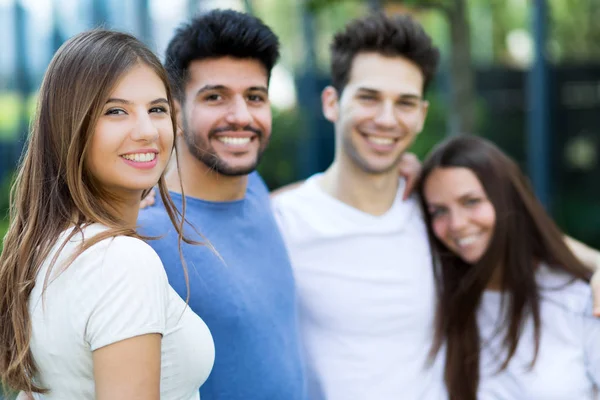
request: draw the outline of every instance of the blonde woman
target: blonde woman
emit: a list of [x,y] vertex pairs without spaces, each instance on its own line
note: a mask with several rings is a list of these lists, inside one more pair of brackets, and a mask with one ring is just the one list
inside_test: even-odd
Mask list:
[[210,333],[204,323],[170,287],[159,258],[135,231],[140,198],[157,183],[176,230],[180,232],[182,216],[177,213],[165,189],[163,175],[174,145],[175,120],[172,99],[164,69],[154,54],[131,35],[95,29],[73,37],[60,48],[49,65],[40,92],[37,113],[13,191],[10,225],[0,259],[0,378],[9,388],[22,391],[37,399],[199,399],[198,389],[208,376],[214,360],[214,348]]

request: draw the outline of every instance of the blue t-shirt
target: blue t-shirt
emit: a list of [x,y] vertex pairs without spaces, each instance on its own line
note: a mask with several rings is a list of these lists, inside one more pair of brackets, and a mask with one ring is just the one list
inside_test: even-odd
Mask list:
[[[213,202],[187,197],[186,218],[214,247],[218,255],[206,246],[181,244],[189,275],[189,305],[207,324],[213,336],[215,345],[215,362],[212,372],[200,391],[202,400],[302,400],[306,398],[297,326],[296,299],[291,265],[284,243],[272,214],[268,190],[257,172],[250,175],[246,195],[243,200],[228,202]],[[187,297],[187,291],[177,243],[177,235],[159,198],[156,205],[140,211],[138,222],[141,234],[164,237],[148,242],[159,255],[165,267],[170,283],[183,299]],[[186,227],[185,232],[192,240],[204,241],[192,228]],[[181,209],[181,195],[171,192],[175,204]]]

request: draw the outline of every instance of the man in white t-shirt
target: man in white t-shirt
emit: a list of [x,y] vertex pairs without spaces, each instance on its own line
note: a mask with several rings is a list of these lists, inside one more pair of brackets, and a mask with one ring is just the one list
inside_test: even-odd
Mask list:
[[423,127],[428,107],[423,95],[438,66],[439,52],[421,26],[408,16],[389,17],[377,14],[350,22],[344,30],[336,35],[331,46],[332,60],[332,85],[324,89],[322,96],[324,116],[335,125],[335,156],[333,164],[323,173],[309,178],[303,185],[274,197],[274,208],[292,260],[298,290],[300,326],[308,372],[309,398],[334,400],[445,399],[441,360],[429,364],[427,359],[432,341],[435,296],[430,253],[425,226],[415,198],[402,199],[404,184],[397,171],[400,159]]

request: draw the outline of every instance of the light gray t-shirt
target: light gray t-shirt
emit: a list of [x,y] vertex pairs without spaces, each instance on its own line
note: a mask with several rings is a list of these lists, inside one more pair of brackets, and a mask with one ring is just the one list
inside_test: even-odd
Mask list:
[[542,266],[536,276],[541,289],[541,333],[538,357],[533,369],[529,369],[534,353],[533,319],[529,318],[521,335],[517,349],[506,370],[498,373],[498,368],[505,359],[506,353],[502,345],[505,329],[496,335],[499,326],[507,327],[507,320],[503,317],[501,304],[502,292],[486,291],[483,297],[478,316],[482,344],[481,355],[481,376],[479,392],[479,400],[565,400],[569,399],[586,400],[595,399],[596,389],[600,383],[600,320],[592,316],[592,296],[589,284],[580,280],[573,281],[571,276]]
[[[44,394],[34,394],[35,399],[66,399],[91,400],[95,398],[92,351],[122,340],[149,333],[161,333],[161,400],[199,400],[199,388],[209,375],[214,361],[214,347],[211,335],[206,325],[185,303],[169,285],[162,263],[150,246],[138,239],[121,236],[103,240],[86,250],[62,273],[64,262],[77,251],[82,239],[79,233],[66,244],[51,272],[48,285],[42,299],[42,290],[49,264],[66,236],[64,232],[38,274],[35,286],[30,296],[29,309],[32,320],[31,350],[39,372],[35,379],[51,392]],[[97,223],[84,229],[85,240],[107,229]]]

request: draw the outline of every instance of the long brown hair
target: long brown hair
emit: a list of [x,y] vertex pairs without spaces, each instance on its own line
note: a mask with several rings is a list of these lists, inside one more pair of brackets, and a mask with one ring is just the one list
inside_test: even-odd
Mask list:
[[[535,347],[531,367],[535,362],[539,346],[540,334],[540,290],[535,280],[536,264],[542,261],[552,268],[568,272],[575,279],[589,280],[590,273],[571,252],[564,242],[563,235],[536,198],[528,181],[514,162],[489,141],[473,136],[460,136],[448,140],[435,148],[424,163],[423,172],[417,187],[420,194],[432,248],[438,259],[435,264],[435,273],[438,296],[435,335],[431,356],[435,356],[445,343],[446,348],[445,381],[451,400],[476,400],[479,381],[480,338],[476,318],[482,295],[496,268],[502,268],[501,283],[507,304],[508,327],[503,342],[507,351],[500,370],[505,369],[515,352],[527,318],[533,317]],[[433,234],[431,217],[428,213],[423,189],[428,177],[436,168],[466,167],[477,176],[496,212],[496,224],[489,247],[481,259],[473,265],[468,264],[451,251]]]
[[[71,226],[75,227],[61,245],[50,265],[54,264],[59,253],[69,239],[90,223],[101,223],[110,229],[86,241],[75,256],[101,240],[119,235],[141,237],[109,209],[110,194],[98,184],[85,166],[85,159],[95,127],[107,99],[120,78],[135,66],[142,64],[151,68],[165,85],[171,113],[173,132],[176,132],[176,115],[166,73],[157,57],[140,41],[128,34],[98,29],[76,35],[61,46],[48,67],[40,89],[36,114],[11,194],[10,223],[0,260],[0,380],[10,388],[32,392],[45,392],[33,381],[37,371],[30,348],[31,322],[28,307],[29,296],[34,286],[39,269],[48,257],[60,234]],[[185,203],[179,212],[168,195],[163,172],[158,183],[159,190],[169,216],[179,234],[180,249],[182,237]]]

